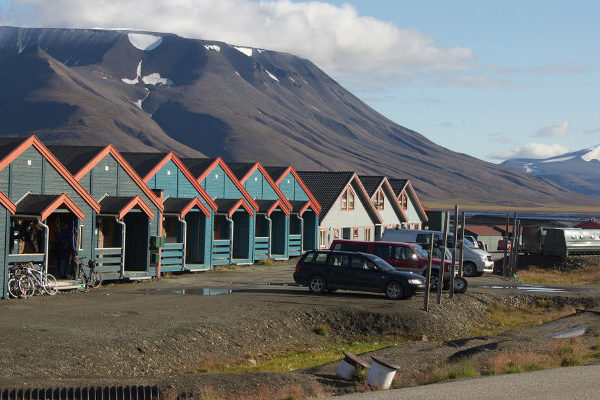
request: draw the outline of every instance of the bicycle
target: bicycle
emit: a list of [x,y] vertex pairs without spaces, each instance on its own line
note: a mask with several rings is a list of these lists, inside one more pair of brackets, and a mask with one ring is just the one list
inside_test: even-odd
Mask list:
[[[20,278],[26,274],[24,267],[27,264],[19,264],[21,263],[11,266],[10,271],[10,275],[7,286],[8,286],[8,292],[10,297],[15,298],[26,297],[24,293],[30,290],[22,290],[20,283]],[[27,284],[29,286],[28,282],[23,281],[23,285]]]
[[87,268],[89,275],[84,271],[86,270],[83,266],[83,262],[85,259],[85,257],[81,257],[79,261],[78,268],[76,275],[79,279],[83,280],[86,287],[98,288],[102,282],[102,276],[96,268],[96,262],[90,259],[87,264]]
[[32,263],[28,263],[24,265],[20,264],[24,271],[24,275],[20,276],[18,284],[24,298],[25,297],[30,297],[37,293],[41,293],[42,291],[51,296],[52,296],[58,293],[58,283],[55,277],[51,274],[36,269],[31,267]]

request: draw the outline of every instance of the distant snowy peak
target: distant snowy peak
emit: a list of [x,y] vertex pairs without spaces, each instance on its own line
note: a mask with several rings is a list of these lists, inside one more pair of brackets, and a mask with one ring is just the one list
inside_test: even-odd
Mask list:
[[252,48],[236,46],[233,46],[234,48],[244,54],[249,57],[251,57],[253,53],[253,49]]
[[597,145],[593,147],[588,149],[586,153],[580,156],[584,161],[591,161],[593,160],[600,161],[600,145]]
[[131,44],[135,47],[140,50],[146,51],[150,51],[158,47],[162,43],[163,37],[149,34],[132,33],[128,33],[128,38]]

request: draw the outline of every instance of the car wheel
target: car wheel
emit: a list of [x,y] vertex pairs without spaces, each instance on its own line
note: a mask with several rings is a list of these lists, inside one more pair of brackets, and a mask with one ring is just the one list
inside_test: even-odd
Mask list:
[[459,277],[455,277],[454,282],[454,292],[460,294],[462,294],[466,292],[468,286],[468,282],[463,278]]
[[439,280],[437,271],[432,271],[432,273],[430,279],[430,290],[433,292],[437,291]]
[[385,292],[387,298],[393,300],[395,300],[400,299],[404,297],[404,289],[401,283],[400,283],[396,281],[391,281],[386,285]]
[[318,275],[315,275],[310,278],[308,286],[311,293],[316,294],[322,294],[326,292],[327,291],[327,287],[326,282],[324,278]]
[[477,272],[476,265],[470,262],[467,262],[463,264],[463,275],[468,277],[472,277],[476,276]]

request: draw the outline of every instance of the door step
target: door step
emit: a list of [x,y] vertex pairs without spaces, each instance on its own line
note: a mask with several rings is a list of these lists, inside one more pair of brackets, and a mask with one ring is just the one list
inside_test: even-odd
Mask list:
[[133,281],[134,280],[151,280],[152,278],[152,276],[140,275],[125,275],[124,277],[125,279]]

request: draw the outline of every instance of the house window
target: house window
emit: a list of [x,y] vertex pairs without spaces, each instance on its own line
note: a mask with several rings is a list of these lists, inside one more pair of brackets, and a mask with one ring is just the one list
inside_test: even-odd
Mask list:
[[349,211],[354,210],[355,199],[355,195],[351,188],[348,187],[342,194],[340,203],[342,212],[343,211]]
[[365,240],[367,241],[371,241],[371,229],[370,227],[366,227],[365,230]]
[[375,208],[378,210],[384,210],[384,201],[385,203],[383,191],[380,189],[376,192],[375,199]]
[[359,228],[352,228],[352,238],[354,239],[358,239],[359,237]]
[[400,197],[400,204],[402,209],[405,210],[407,209],[408,202],[407,195],[406,193],[402,193]]
[[319,234],[319,247],[322,248],[327,248],[327,230],[325,229],[320,229]]
[[334,228],[334,238],[340,238],[340,228]]

